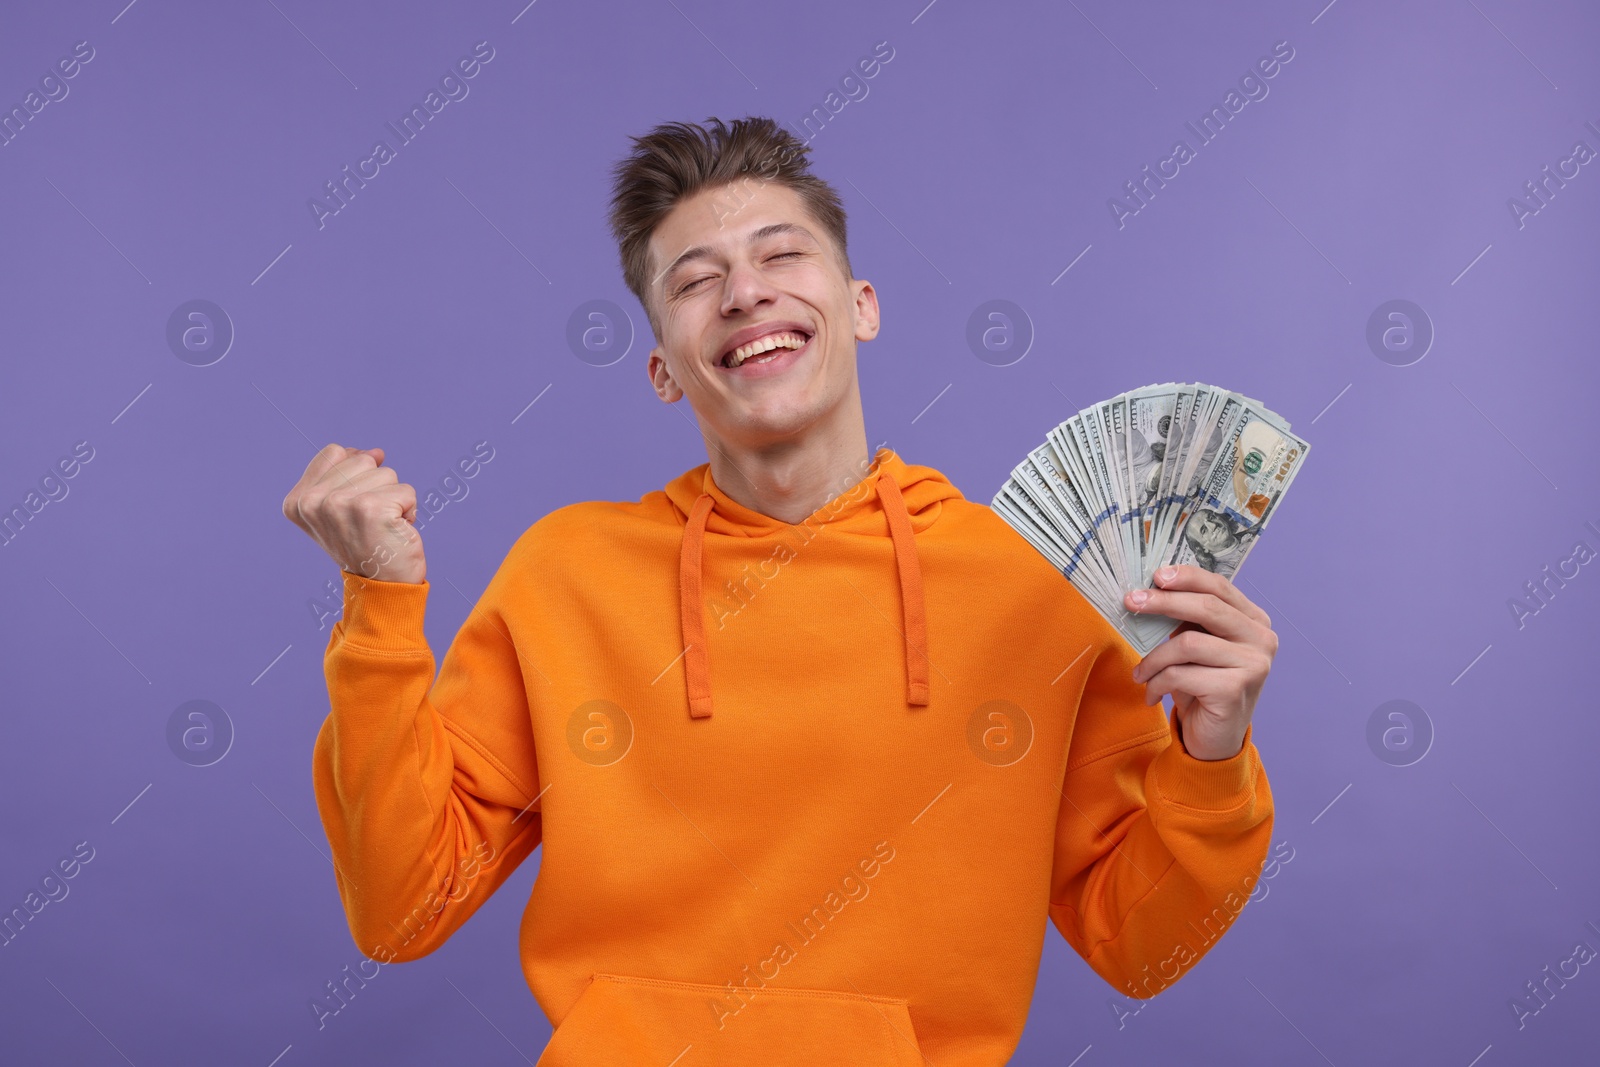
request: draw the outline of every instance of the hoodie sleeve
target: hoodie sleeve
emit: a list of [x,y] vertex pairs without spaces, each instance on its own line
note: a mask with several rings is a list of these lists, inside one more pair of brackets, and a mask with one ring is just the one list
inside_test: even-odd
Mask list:
[[1183,747],[1179,722],[1159,704],[1145,706],[1143,687],[1130,676],[1139,659],[1131,646],[1113,631],[1090,668],[1069,751],[1056,832],[1049,915],[1058,930],[1091,967],[1116,989],[1139,999],[1150,998],[1180,978],[1211,947],[1241,911],[1265,862],[1273,823],[1273,802],[1264,770],[1249,727],[1238,755],[1208,762],[1191,756]]
[[435,682],[435,660],[423,634],[424,611],[430,584],[375,581],[344,571],[344,615],[331,634],[323,661],[331,709],[318,733],[313,752],[314,793],[334,858],[337,886],[357,949],[380,962],[411,960],[431,953],[468,919],[541,841],[540,782],[519,654],[503,615],[509,556],[457,634]]

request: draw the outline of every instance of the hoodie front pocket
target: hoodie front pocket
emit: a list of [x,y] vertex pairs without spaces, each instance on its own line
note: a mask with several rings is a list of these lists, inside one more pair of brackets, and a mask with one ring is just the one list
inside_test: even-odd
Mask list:
[[826,990],[762,988],[733,995],[726,986],[597,973],[555,1031],[536,1067],[587,1067],[641,1064],[680,1067],[716,1067],[759,1063],[766,1067],[809,1067],[822,1063],[846,1063],[861,1067],[912,1067],[922,1062],[905,999]]

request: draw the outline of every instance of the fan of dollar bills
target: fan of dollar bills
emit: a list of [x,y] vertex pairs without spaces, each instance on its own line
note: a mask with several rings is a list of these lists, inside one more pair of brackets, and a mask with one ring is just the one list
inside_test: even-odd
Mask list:
[[1233,580],[1305,459],[1310,444],[1291,432],[1289,423],[1256,400],[1225,389],[1197,383],[1161,383],[1126,392],[1082,410],[1055,428],[1013,471],[992,502],[992,509],[1051,561],[1143,656],[1181,624],[1170,617],[1130,613],[1122,606],[1125,591],[1152,587],[1154,571],[1167,564],[1194,564]]

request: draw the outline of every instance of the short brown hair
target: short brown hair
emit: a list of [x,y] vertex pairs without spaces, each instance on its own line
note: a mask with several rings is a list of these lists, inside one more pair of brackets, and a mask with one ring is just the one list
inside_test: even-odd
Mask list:
[[633,137],[634,151],[614,165],[609,224],[618,245],[625,283],[644,307],[658,340],[660,336],[655,310],[649,299],[651,283],[649,239],[654,230],[678,202],[703,189],[749,180],[773,181],[795,191],[835,244],[846,278],[853,278],[847,251],[847,218],[834,187],[809,171],[809,146],[769,118],[750,116],[728,124],[712,116],[704,125],[676,122],[660,124],[643,136]]

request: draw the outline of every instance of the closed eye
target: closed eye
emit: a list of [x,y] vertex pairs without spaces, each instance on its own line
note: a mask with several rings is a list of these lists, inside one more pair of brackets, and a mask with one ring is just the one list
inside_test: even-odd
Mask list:
[[[688,282],[677,289],[675,295],[683,295],[689,293],[701,283],[712,279],[703,277]],[[807,254],[802,251],[789,251],[768,257],[769,262],[775,260],[793,257],[802,257]]]

